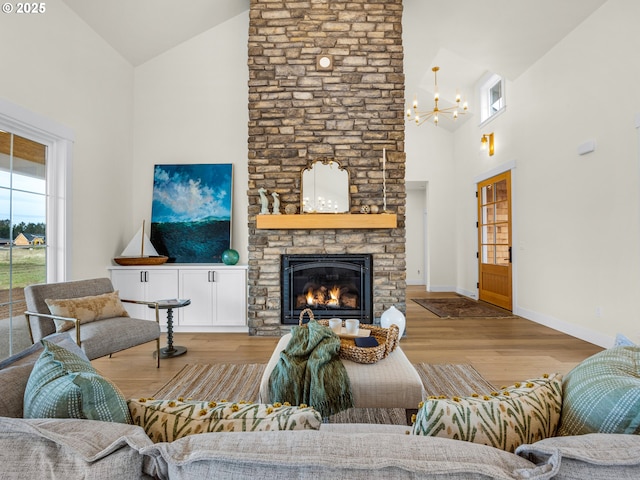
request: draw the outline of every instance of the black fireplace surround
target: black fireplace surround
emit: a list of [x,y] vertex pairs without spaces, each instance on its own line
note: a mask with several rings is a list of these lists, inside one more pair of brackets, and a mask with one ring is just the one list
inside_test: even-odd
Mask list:
[[304,254],[300,255],[282,255],[281,260],[282,324],[299,324],[300,314],[306,308],[312,309],[315,319],[338,318],[354,318],[363,323],[372,323],[373,316],[372,273],[372,254]]

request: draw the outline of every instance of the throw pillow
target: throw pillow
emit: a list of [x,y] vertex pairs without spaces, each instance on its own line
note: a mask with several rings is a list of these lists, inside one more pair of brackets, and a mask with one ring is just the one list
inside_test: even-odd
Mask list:
[[624,335],[620,333],[618,333],[615,338],[614,345],[613,344],[614,347],[625,346],[637,346],[637,345]]
[[586,359],[567,374],[563,382],[564,397],[559,435],[579,435],[591,433],[607,433],[640,434],[640,346],[622,346],[605,350]]
[[97,373],[88,361],[61,347],[46,340],[42,340],[44,349],[34,366],[27,382],[24,394],[24,418],[67,418],[86,419],[124,423],[131,423],[125,397],[114,384]]
[[142,427],[150,438],[155,442],[169,442],[189,435],[212,432],[276,431],[281,430],[319,430],[321,423],[320,414],[312,408],[302,405],[298,407],[286,404],[262,404],[242,402],[219,402],[197,401],[179,399],[175,400],[142,399],[129,399],[128,404],[133,423]]
[[[98,320],[116,317],[129,317],[120,300],[118,290],[107,294],[66,299],[45,299],[45,302],[48,306],[51,314],[65,317],[78,319],[80,324],[92,322]],[[74,323],[60,320],[54,320],[57,332],[65,331],[74,328]]]
[[447,399],[429,397],[423,404],[417,413],[412,434],[444,437],[492,446],[512,453],[521,444],[532,443],[555,435],[560,418],[562,402],[562,377],[556,373],[519,383],[488,395],[477,395]]

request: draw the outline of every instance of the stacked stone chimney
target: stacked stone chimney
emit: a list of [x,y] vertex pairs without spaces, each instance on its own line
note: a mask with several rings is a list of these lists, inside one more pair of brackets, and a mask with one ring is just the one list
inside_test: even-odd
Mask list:
[[[307,1],[251,0],[248,50],[249,84],[248,192],[249,198],[249,330],[251,335],[279,335],[288,328],[281,325],[280,300],[280,258],[282,254],[311,253],[372,253],[374,260],[374,315],[377,320],[391,304],[405,311],[405,223],[404,85],[402,31],[402,0],[311,0]],[[361,216],[361,206],[375,205],[382,211],[384,200],[383,183],[386,187],[386,209],[398,216],[398,228],[360,229],[265,230],[256,228],[256,217],[261,211],[259,188],[278,193],[283,213],[286,205],[295,205],[300,215],[301,173],[312,161],[324,158],[335,159],[350,172],[350,213]],[[385,178],[383,182],[382,149],[386,149]],[[327,68],[318,60],[326,56],[332,63]]]

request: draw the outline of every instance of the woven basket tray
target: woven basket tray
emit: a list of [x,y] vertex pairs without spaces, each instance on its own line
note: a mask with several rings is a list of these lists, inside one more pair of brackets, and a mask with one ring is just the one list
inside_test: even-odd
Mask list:
[[[394,323],[387,329],[368,324],[361,323],[358,328],[370,330],[370,336],[375,338],[378,342],[378,346],[374,347],[356,347],[354,339],[347,338],[340,338],[341,344],[339,352],[340,358],[364,364],[372,364],[387,357],[398,345],[399,329]],[[313,313],[310,309],[306,309],[301,312],[299,325],[303,325],[303,316],[308,313],[310,321],[314,319]],[[328,320],[319,320],[318,323],[328,327],[329,323]]]

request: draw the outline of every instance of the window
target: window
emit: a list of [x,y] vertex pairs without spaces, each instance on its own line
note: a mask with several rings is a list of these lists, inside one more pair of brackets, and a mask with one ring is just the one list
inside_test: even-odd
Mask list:
[[488,73],[480,82],[479,97],[480,99],[481,125],[504,110],[506,106],[505,95],[505,83],[504,78],[496,74]]
[[0,359],[13,354],[26,346],[24,337],[28,335],[23,314],[25,307],[23,289],[28,284],[65,280],[70,260],[68,239],[70,230],[68,204],[70,182],[69,171],[72,134],[66,128],[0,99],[0,329],[3,333],[0,343]]

